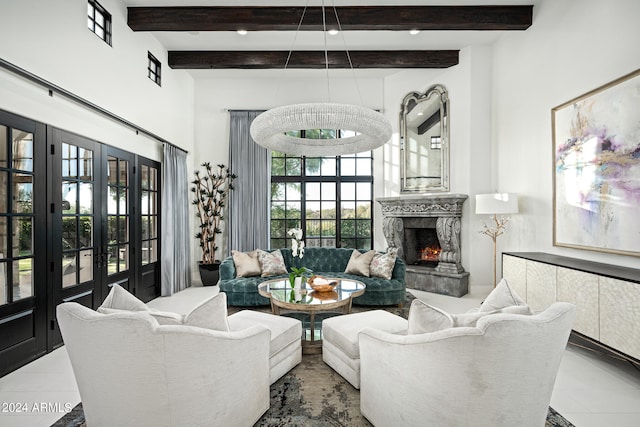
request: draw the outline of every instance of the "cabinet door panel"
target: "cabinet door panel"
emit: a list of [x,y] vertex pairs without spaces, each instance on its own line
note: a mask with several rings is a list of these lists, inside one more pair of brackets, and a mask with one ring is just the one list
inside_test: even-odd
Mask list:
[[527,300],[527,284],[526,269],[527,263],[526,259],[505,255],[504,254],[502,261],[502,266],[503,272],[502,276],[522,299]]
[[610,278],[600,277],[600,342],[617,349],[640,360],[640,284]]
[[556,301],[556,273],[557,267],[552,265],[531,261],[527,261],[527,304],[534,310],[543,310],[547,308]]
[[574,330],[594,339],[599,340],[599,301],[598,276],[593,274],[582,272],[561,267],[557,267],[557,300],[560,301],[573,303],[576,307],[576,319],[573,326]]

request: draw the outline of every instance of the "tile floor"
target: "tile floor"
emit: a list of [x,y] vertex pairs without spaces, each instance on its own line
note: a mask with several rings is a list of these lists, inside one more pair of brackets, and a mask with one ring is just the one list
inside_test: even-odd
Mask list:
[[[570,345],[565,353],[554,389],[551,404],[558,412],[578,427],[591,427],[600,426],[635,427],[640,426],[640,370],[628,363],[591,351]],[[74,407],[80,400],[66,351],[64,346],[0,379],[0,427],[34,427],[49,426],[64,415],[65,407]],[[201,300],[217,292],[217,287],[193,287],[169,297],[159,298],[149,303],[152,308],[185,314]],[[451,313],[462,313],[479,304],[491,289],[479,287],[460,299],[418,291],[411,291],[420,299]],[[26,404],[27,412],[16,413],[17,402],[23,410]]]

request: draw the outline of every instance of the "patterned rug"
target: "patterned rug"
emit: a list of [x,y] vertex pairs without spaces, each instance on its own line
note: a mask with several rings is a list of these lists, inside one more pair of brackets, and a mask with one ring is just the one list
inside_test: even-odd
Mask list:
[[[355,389],[345,380],[322,361],[322,355],[304,355],[301,363],[271,386],[270,401],[270,408],[254,426],[259,427],[287,427],[291,426],[302,427],[359,427],[372,425],[360,413],[359,390]],[[51,427],[86,427],[81,403],[68,413]],[[410,304],[414,297],[407,292],[407,299],[402,307],[376,307],[354,306],[352,312],[359,312],[377,308],[384,309],[398,315],[407,317]],[[550,407],[545,427],[573,427],[573,425]],[[229,307],[229,314],[245,308]],[[256,307],[260,311],[269,311],[269,307]]]

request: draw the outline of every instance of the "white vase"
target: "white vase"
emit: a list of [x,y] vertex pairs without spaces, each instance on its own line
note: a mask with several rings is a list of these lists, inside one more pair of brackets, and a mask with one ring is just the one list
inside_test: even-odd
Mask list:
[[302,286],[302,282],[303,278],[301,277],[295,277],[294,282],[294,291],[299,292],[300,292]]

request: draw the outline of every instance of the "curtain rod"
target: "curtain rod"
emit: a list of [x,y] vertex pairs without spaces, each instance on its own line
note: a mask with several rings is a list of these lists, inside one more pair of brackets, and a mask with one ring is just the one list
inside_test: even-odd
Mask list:
[[80,105],[128,127],[136,131],[144,134],[164,144],[168,144],[188,154],[188,151],[141,127],[91,102],[36,75],[18,66],[0,58],[0,66],[17,75],[25,79],[48,89],[50,97],[55,92]]

